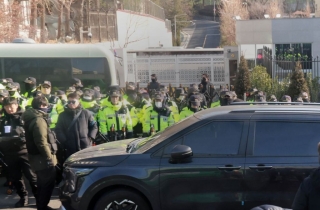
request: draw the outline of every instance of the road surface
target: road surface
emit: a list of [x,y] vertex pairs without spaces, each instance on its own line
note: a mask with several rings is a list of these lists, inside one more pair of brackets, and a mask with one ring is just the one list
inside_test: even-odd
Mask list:
[[[7,188],[2,186],[5,181],[5,179],[6,178],[2,177],[0,179],[0,209],[3,210],[7,210],[12,209],[14,208],[14,204],[19,201],[19,197],[14,191],[13,195],[7,195],[6,192]],[[29,193],[29,206],[22,208],[17,208],[15,209],[24,210],[36,210],[35,199],[32,194],[30,187],[27,185]],[[54,191],[53,195],[49,204],[50,207],[55,208],[59,208],[61,204],[61,203],[58,196],[58,190],[57,187]]]
[[217,48],[220,44],[220,28],[219,22],[211,20],[213,18],[211,17],[201,16],[197,16],[193,19],[195,24],[183,29],[184,32],[189,34],[191,38],[190,39],[187,48],[203,47],[204,48]]

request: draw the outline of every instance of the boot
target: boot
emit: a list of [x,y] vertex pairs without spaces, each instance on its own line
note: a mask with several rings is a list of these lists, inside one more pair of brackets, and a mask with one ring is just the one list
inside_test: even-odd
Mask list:
[[15,204],[15,208],[18,208],[23,207],[28,205],[28,196],[24,196],[22,197],[21,197],[19,201]]

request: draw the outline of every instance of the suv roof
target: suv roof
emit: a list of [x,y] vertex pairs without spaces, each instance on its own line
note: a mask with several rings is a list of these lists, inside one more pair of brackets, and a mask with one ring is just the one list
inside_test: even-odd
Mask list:
[[316,113],[320,114],[320,106],[319,104],[311,105],[261,105],[251,105],[247,104],[249,105],[234,105],[218,107],[211,109],[207,109],[197,113],[194,116],[199,119],[204,119],[211,118],[215,116],[231,113],[245,113],[268,112],[268,113],[272,112],[277,113],[281,112],[286,113],[290,112],[295,113]]

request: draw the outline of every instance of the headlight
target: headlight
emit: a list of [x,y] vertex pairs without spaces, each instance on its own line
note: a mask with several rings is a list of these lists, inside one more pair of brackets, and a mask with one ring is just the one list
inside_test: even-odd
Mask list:
[[93,168],[67,168],[69,167],[65,168],[64,177],[66,181],[66,185],[68,186],[68,191],[71,192],[75,192],[76,188],[76,183],[79,177],[88,175],[89,174],[95,169]]

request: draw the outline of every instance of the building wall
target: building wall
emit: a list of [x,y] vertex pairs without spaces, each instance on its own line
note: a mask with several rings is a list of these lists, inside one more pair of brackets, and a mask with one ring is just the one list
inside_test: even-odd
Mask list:
[[172,32],[167,30],[165,25],[165,21],[149,16],[144,15],[122,10],[117,10],[118,32],[118,40],[119,44],[118,48],[137,49],[145,49],[149,47],[159,47],[161,44],[164,47],[172,47]]
[[[312,43],[312,56],[320,56],[320,18],[289,18],[285,19],[268,19],[258,20],[236,21],[236,41],[240,49],[242,45],[264,45],[268,44],[272,46],[275,44],[305,43]],[[252,56],[252,52],[246,52],[249,54]]]

